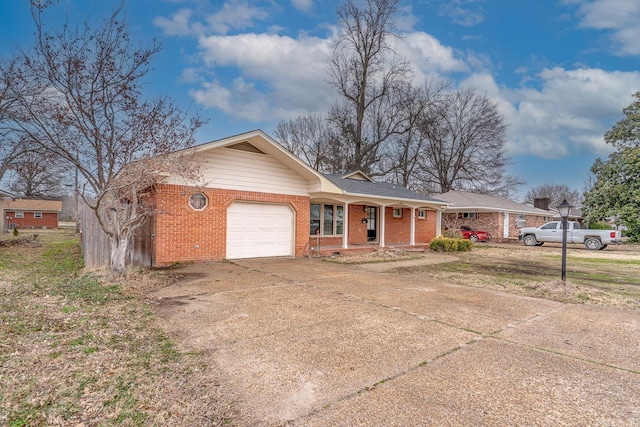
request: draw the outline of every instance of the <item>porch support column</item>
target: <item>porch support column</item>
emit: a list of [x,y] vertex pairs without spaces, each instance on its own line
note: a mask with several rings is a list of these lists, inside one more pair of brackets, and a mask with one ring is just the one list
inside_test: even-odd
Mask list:
[[437,208],[435,212],[436,212],[436,237],[441,237],[442,235],[442,215],[443,211],[441,209]]
[[410,228],[411,226],[410,233],[410,246],[415,246],[415,231],[416,221],[415,214],[416,216],[416,211],[414,207],[411,207],[411,217]]
[[380,210],[380,232],[379,247],[385,247],[385,236],[386,220],[385,222],[386,207],[385,205],[381,205]]
[[348,249],[348,241],[349,219],[349,203],[345,202],[344,204],[343,217],[343,231],[342,248],[344,249]]

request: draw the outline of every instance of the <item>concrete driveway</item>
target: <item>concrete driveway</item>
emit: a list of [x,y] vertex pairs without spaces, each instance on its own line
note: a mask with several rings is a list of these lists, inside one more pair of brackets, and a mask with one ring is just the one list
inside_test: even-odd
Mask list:
[[310,259],[263,259],[187,266],[177,271],[185,276],[178,283],[155,292],[159,313],[166,326],[186,348],[205,352],[213,368],[221,371],[226,395],[234,401],[239,413],[235,425],[352,426],[510,425],[640,425],[640,312],[601,306],[574,305],[498,292],[490,289],[458,286],[406,275],[385,272],[378,266],[347,266]]

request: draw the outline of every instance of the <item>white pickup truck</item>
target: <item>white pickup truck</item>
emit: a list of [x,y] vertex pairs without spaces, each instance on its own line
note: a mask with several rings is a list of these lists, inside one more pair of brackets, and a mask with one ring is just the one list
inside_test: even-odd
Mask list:
[[[608,244],[622,244],[620,230],[601,230],[581,229],[579,222],[568,221],[567,236],[567,243],[583,243],[587,249],[594,250],[600,250],[606,248]],[[521,228],[519,231],[519,238],[526,246],[539,246],[547,242],[562,242],[563,234],[562,221],[554,221],[544,224],[539,227],[533,227]]]

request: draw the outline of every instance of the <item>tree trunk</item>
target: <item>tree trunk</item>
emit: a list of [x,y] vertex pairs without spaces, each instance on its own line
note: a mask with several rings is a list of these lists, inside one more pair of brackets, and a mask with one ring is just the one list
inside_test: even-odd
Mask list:
[[126,269],[125,263],[129,239],[128,237],[114,237],[110,239],[111,248],[110,255],[110,270],[114,273],[119,274],[123,274]]

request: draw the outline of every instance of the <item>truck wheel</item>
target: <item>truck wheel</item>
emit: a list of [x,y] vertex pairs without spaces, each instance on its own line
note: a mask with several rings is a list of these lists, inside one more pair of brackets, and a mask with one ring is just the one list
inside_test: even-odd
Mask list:
[[584,244],[587,249],[592,250],[597,250],[601,249],[602,245],[601,241],[595,238],[589,238],[585,240]]
[[523,243],[527,246],[534,246],[538,244],[538,243],[534,235],[527,235],[523,237]]
[[470,235],[469,238],[470,241],[474,243],[477,243],[478,241],[479,240],[477,235]]

